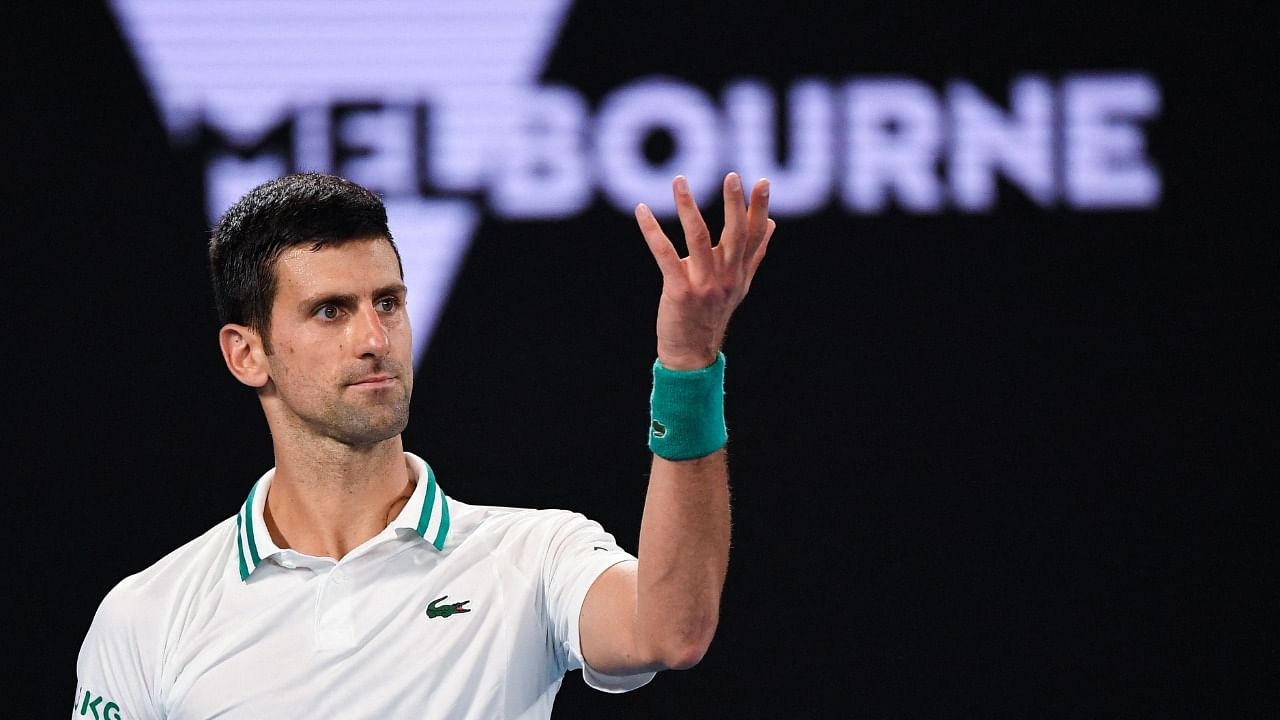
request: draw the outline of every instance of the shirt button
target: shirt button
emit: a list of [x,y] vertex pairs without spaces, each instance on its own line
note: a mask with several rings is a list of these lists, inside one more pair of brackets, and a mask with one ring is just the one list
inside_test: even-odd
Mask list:
[[344,581],[344,576],[341,571],[334,571],[332,574],[332,581],[336,584],[342,584]]

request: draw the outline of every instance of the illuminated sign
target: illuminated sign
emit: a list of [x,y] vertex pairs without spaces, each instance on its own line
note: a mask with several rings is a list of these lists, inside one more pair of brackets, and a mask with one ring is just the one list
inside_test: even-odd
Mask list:
[[[1139,70],[1075,72],[1055,78],[1029,73],[1010,77],[1007,98],[992,98],[962,78],[938,87],[908,76],[798,77],[781,90],[752,77],[733,78],[716,96],[679,77],[648,77],[625,82],[605,95],[594,110],[578,89],[538,82],[569,8],[569,0],[520,0],[453,3],[400,0],[375,3],[293,0],[189,3],[166,0],[113,0],[114,8],[175,143],[200,142],[210,148],[206,163],[206,208],[211,221],[248,189],[272,177],[300,169],[336,173],[374,189],[385,198],[413,298],[416,357],[420,357],[481,212],[511,220],[572,218],[600,197],[623,213],[643,199],[660,215],[672,215],[671,176],[685,173],[699,198],[715,193],[726,169],[772,180],[771,210],[779,217],[808,215],[835,204],[852,214],[994,213],[999,205],[998,178],[1037,206],[1083,211],[1154,208],[1161,198],[1161,175],[1146,151],[1146,125],[1162,111],[1157,79]],[[659,161],[645,155],[645,145],[657,132],[669,137],[671,152]]]

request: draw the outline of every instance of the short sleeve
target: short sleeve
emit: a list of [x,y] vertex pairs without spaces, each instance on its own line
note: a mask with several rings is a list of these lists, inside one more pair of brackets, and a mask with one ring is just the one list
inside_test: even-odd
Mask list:
[[72,717],[79,719],[90,717],[106,720],[160,720],[162,715],[155,700],[155,671],[159,665],[155,644],[147,638],[155,637],[156,629],[141,616],[146,611],[143,599],[133,597],[127,579],[110,592],[102,602],[81,647],[77,663],[77,684]]
[[553,625],[558,652],[566,670],[582,669],[584,681],[597,690],[614,693],[630,691],[647,684],[657,673],[649,672],[625,676],[608,675],[596,671],[586,664],[582,654],[579,626],[581,610],[589,588],[605,570],[621,562],[635,562],[636,558],[618,546],[614,538],[597,523],[575,513],[563,513],[551,544],[543,578],[548,608]]

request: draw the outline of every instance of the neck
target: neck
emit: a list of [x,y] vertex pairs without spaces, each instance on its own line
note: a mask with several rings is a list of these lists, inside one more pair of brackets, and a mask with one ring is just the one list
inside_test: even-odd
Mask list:
[[386,528],[404,506],[415,487],[399,435],[371,446],[359,448],[333,443],[320,447],[301,448],[291,443],[275,442],[276,468],[266,503],[264,518],[276,545],[310,555],[339,559]]

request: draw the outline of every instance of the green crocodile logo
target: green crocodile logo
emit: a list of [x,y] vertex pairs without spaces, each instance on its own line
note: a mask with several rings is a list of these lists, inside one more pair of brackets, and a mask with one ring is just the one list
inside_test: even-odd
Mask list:
[[667,428],[662,423],[655,419],[652,422],[652,433],[654,437],[659,439],[664,438],[667,432]]
[[426,610],[426,614],[428,618],[432,618],[441,617],[446,618],[458,613],[466,613],[472,611],[465,607],[470,601],[463,601],[442,606],[437,605],[449,597],[446,595],[432,601],[428,606]]

